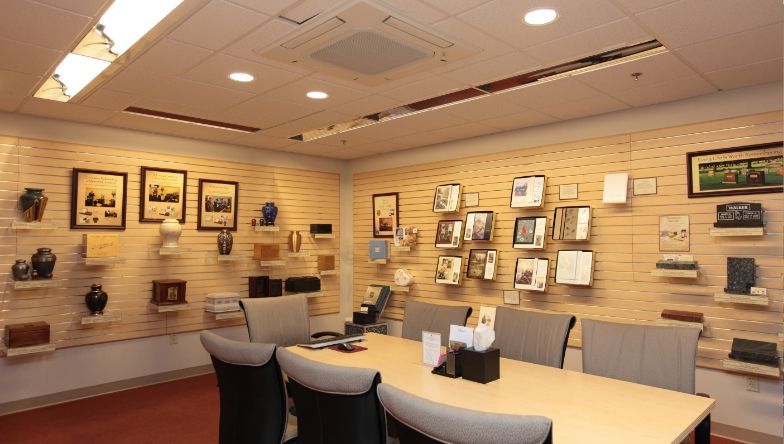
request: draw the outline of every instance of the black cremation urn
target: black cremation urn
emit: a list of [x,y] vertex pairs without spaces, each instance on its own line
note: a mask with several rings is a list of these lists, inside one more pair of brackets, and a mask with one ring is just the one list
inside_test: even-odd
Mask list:
[[50,248],[38,248],[36,253],[32,255],[31,261],[33,270],[33,278],[43,278],[47,279],[52,278],[56,260],[56,255],[52,253]]
[[102,285],[97,284],[93,284],[90,291],[85,296],[85,302],[92,315],[102,315],[105,307],[108,301],[108,294],[104,291],[102,291]]
[[21,259],[17,259],[12,267],[12,271],[13,279],[19,281],[25,280],[29,280],[31,276],[30,275],[31,269],[29,264],[27,264],[25,260]]

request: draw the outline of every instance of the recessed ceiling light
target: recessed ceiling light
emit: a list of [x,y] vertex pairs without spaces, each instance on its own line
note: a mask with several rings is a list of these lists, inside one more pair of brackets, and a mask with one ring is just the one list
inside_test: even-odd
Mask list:
[[241,82],[250,82],[254,80],[254,76],[248,73],[240,72],[234,72],[229,74],[229,78],[234,81]]
[[328,97],[328,93],[321,91],[310,91],[305,94],[309,98],[318,100],[325,99]]
[[551,8],[536,8],[525,13],[524,18],[524,22],[529,25],[534,26],[540,26],[549,24],[553,22],[558,18],[558,14],[556,10]]

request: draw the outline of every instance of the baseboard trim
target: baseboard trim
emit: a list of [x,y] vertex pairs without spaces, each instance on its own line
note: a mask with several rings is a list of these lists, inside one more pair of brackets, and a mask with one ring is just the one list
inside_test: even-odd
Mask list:
[[155,374],[76,389],[25,399],[0,404],[0,416],[52,405],[68,402],[84,398],[135,388],[206,374],[214,372],[211,364]]
[[722,437],[728,438],[741,443],[756,444],[782,444],[782,437],[767,434],[730,425],[720,423],[712,422],[711,427],[711,434]]

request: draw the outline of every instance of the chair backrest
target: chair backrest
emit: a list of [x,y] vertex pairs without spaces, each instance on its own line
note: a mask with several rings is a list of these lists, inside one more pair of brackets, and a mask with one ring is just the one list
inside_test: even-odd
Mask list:
[[442,345],[446,346],[448,342],[450,326],[451,324],[464,326],[472,311],[471,306],[455,306],[432,304],[412,300],[408,300],[405,305],[405,310],[402,328],[402,336],[403,338],[421,341],[422,337],[422,331],[427,331],[440,333]]
[[287,423],[287,401],[282,375],[275,356],[276,345],[235,341],[221,337],[209,331],[201,331],[201,341],[205,349],[211,356],[218,382],[220,401],[219,444],[250,443],[280,444],[283,438]]
[[296,294],[287,296],[263,298],[245,298],[240,300],[240,306],[244,309],[250,341],[275,344],[280,347],[285,347],[297,344],[310,342],[309,322],[307,300],[305,294]]
[[584,319],[581,321],[582,331],[582,350],[583,372],[693,394],[695,389],[696,358],[699,330],[691,328],[652,326],[625,324]]
[[298,442],[305,443],[380,444],[386,442],[386,429],[383,410],[377,398],[376,387],[382,378],[377,370],[328,365],[305,358],[280,347],[277,351],[278,362],[288,377],[289,385],[289,394],[293,397],[297,415]]
[[518,310],[506,307],[497,307],[494,328],[497,337],[492,347],[499,348],[502,357],[524,361],[559,368],[563,368],[564,357],[570,332],[576,321],[574,315],[555,313],[546,313],[524,310]]
[[435,443],[532,444],[552,443],[552,420],[542,416],[529,416],[485,413],[441,404],[411,394],[387,384],[379,384],[378,389],[379,399],[395,425],[401,444],[418,443]]

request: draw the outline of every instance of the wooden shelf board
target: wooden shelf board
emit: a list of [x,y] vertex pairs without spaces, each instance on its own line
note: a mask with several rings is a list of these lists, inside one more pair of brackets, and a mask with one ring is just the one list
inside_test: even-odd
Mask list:
[[108,323],[122,320],[121,319],[121,312],[117,311],[113,311],[102,315],[95,315],[85,316],[81,318],[81,325],[87,325],[103,323]]
[[11,228],[15,230],[52,230],[58,227],[52,223],[44,222],[36,222],[16,221],[16,220],[12,222]]
[[22,281],[14,281],[14,290],[22,290],[44,288],[50,288],[54,287],[58,285],[59,280],[54,278],[50,279],[37,279]]
[[392,246],[391,249],[392,251],[399,252],[410,252],[411,250],[411,246]]
[[731,359],[724,359],[722,362],[722,367],[727,370],[764,376],[778,378],[781,376],[779,367],[774,366],[770,366],[735,360]]
[[310,255],[310,253],[306,252],[290,252],[286,255],[289,257],[293,257],[295,258],[302,257],[309,257]]
[[369,259],[368,262],[371,263],[378,264],[380,265],[387,264],[388,259]]
[[668,277],[691,278],[698,278],[698,270],[667,269],[657,268],[652,270],[651,271],[651,276],[662,277]]
[[284,266],[285,266],[285,261],[281,260],[261,260],[263,261],[259,261],[260,266],[263,267]]
[[405,293],[409,293],[410,291],[410,286],[391,286],[390,289],[391,292]]
[[193,250],[189,247],[181,247],[160,247],[159,254],[163,256],[174,255],[179,255],[189,253]]
[[715,227],[709,229],[710,236],[717,237],[749,236],[760,236],[764,235],[764,227],[741,227],[723,228]]
[[725,302],[738,304],[755,305],[769,305],[769,296],[756,296],[741,294],[717,293],[713,295],[716,302]]
[[250,258],[250,256],[236,255],[223,255],[219,254],[217,257],[217,261],[220,262],[235,262],[242,261],[246,260]]
[[336,275],[339,273],[338,270],[323,270],[319,271],[319,274],[323,276],[328,275]]
[[260,232],[278,232],[280,231],[280,227],[276,226],[257,226],[253,228],[253,231]]
[[212,318],[217,321],[220,320],[236,319],[240,319],[240,318],[244,319],[244,312],[241,310],[233,310],[235,311],[221,312],[213,312],[205,311],[208,317]]
[[122,257],[113,257],[91,258],[87,258],[86,256],[84,264],[86,266],[101,266],[106,265],[121,264],[126,262],[126,258]]
[[316,239],[334,239],[335,237],[334,233],[316,233],[318,234],[313,234],[312,237]]
[[161,313],[167,312],[171,312],[184,311],[190,309],[190,303],[177,304],[165,305],[158,305],[151,302],[147,305],[151,311]]
[[656,320],[656,325],[665,326],[683,327],[690,328],[694,328],[698,329],[702,331],[704,330],[704,325],[700,323],[682,321],[669,319],[660,318]]
[[34,354],[51,352],[56,349],[56,345],[53,343],[49,343],[47,344],[43,344],[31,346],[24,347],[6,348],[4,346],[3,350],[6,357],[9,357],[25,355]]

